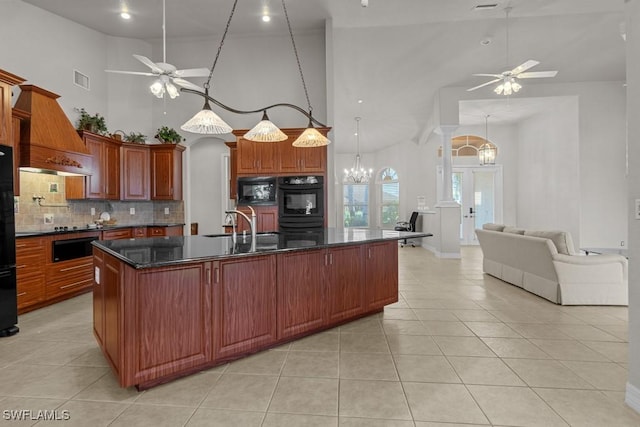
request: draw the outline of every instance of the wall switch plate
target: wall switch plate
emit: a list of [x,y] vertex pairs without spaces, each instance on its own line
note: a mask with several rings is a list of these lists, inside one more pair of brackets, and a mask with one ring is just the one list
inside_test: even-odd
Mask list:
[[640,199],[635,199],[635,219],[638,220],[640,219]]
[[170,211],[169,213],[169,207],[165,207],[164,209],[164,213],[165,215],[169,215]]
[[129,211],[130,213],[130,215],[135,215],[135,208],[133,207],[131,207]]
[[95,208],[92,207],[90,210],[90,212],[91,216],[95,216],[96,212]]

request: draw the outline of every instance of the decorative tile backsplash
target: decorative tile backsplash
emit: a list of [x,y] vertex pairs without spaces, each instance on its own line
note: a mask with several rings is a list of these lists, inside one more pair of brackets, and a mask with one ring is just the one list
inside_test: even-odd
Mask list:
[[[184,205],[182,201],[129,201],[77,200],[65,200],[65,178],[61,176],[24,172],[20,172],[20,195],[17,199],[16,214],[16,231],[47,231],[56,226],[81,226],[93,223],[100,218],[101,212],[108,212],[111,218],[116,220],[116,225],[163,224],[170,223],[184,223]],[[169,213],[165,215],[165,208]],[[132,207],[135,213],[131,214]],[[92,216],[92,208],[95,212]]]

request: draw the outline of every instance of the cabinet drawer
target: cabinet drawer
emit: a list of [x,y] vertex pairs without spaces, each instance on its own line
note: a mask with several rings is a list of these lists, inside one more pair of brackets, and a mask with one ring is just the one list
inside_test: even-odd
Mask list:
[[47,283],[45,292],[47,299],[50,299],[58,296],[77,291],[83,289],[90,289],[93,285],[93,276],[87,278],[85,277],[77,277],[67,281],[51,283]]
[[93,275],[93,257],[85,257],[74,260],[47,265],[46,273],[47,283],[53,283],[72,282],[84,277],[92,279]]
[[33,274],[42,274],[44,267],[44,252],[31,255],[20,255],[16,257],[16,272],[18,278]]
[[147,227],[147,236],[151,237],[164,236],[165,236],[165,233],[166,227]]
[[22,255],[30,255],[34,254],[43,255],[45,248],[45,238],[17,238],[16,241],[16,256],[18,257]]
[[147,237],[147,228],[145,227],[135,227],[132,229],[132,233],[131,233],[133,238],[142,238]]
[[132,237],[132,228],[122,228],[124,229],[111,230],[107,230],[102,232],[102,240],[106,240],[127,239]]
[[17,299],[18,309],[26,307],[44,300],[45,296],[45,283],[43,274],[38,275],[25,278],[19,278],[17,282]]

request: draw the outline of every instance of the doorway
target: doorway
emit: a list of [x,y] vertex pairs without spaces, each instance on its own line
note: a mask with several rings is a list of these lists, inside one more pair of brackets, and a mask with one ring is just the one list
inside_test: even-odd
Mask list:
[[[502,166],[458,166],[452,168],[452,194],[455,201],[461,205],[460,236],[460,245],[478,245],[475,229],[480,228],[486,223],[498,223],[502,222],[503,201],[502,196],[503,189],[502,176]],[[438,167],[438,189],[440,193],[442,185],[442,168]],[[441,200],[441,194],[439,194],[439,200]]]

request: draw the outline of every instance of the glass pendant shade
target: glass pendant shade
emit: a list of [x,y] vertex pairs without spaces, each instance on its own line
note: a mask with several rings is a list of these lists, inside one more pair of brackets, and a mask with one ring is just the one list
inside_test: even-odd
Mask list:
[[514,93],[516,93],[523,87],[512,78],[508,79],[494,89],[494,92],[499,95],[502,94],[508,96]]
[[497,152],[496,148],[489,143],[484,143],[478,151],[479,159],[481,165],[494,165],[496,160],[496,152]]
[[169,81],[165,83],[166,89],[166,90],[172,100],[179,96],[179,92],[175,85],[174,85]]
[[307,129],[291,144],[295,147],[316,147],[329,145],[331,141],[320,133],[318,130],[314,128],[310,119]]
[[215,134],[213,135],[231,133],[233,129],[216,114],[211,109],[207,99],[202,110],[181,126],[181,129],[192,133],[203,134]]
[[287,140],[288,136],[269,120],[269,119],[265,110],[261,121],[243,136],[244,139],[255,142],[277,142]]
[[150,90],[152,94],[158,98],[162,98],[165,92],[164,84],[163,83],[160,79],[156,79],[150,86]]

